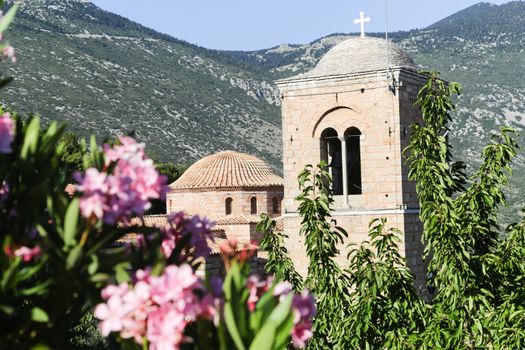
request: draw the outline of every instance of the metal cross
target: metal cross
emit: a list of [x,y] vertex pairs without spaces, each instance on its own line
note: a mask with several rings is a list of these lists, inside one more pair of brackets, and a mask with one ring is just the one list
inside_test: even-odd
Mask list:
[[365,37],[365,23],[367,23],[371,21],[371,18],[369,17],[364,18],[365,14],[362,10],[360,13],[360,19],[356,19],[354,20],[354,24],[360,24],[361,28],[361,37]]

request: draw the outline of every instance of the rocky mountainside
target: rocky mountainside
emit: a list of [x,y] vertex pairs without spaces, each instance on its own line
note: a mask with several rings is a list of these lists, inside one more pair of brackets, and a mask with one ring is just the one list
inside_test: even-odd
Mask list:
[[264,70],[242,64],[226,55],[201,48],[156,32],[121,17],[102,10],[88,1],[78,0],[34,0],[25,2],[8,37],[18,51],[18,64],[4,65],[5,73],[17,78],[3,93],[2,99],[18,111],[39,113],[45,120],[61,120],[83,135],[95,133],[101,138],[135,131],[138,138],[146,142],[151,152],[156,158],[181,163],[188,163],[217,150],[232,149],[257,154],[276,167],[280,167],[280,120],[277,93],[272,83],[273,76]]
[[[205,49],[159,33],[121,17],[102,10],[86,0],[32,0],[24,5],[8,38],[18,50],[19,63],[8,68],[8,73],[18,78],[3,94],[2,99],[20,111],[41,113],[45,120],[58,119],[66,122],[74,129],[84,134],[95,133],[101,137],[134,131],[139,138],[148,144],[151,152],[159,159],[188,163],[219,150],[234,149],[258,155],[279,169],[281,152],[279,96],[272,80],[297,74],[311,69],[328,50],[347,38],[349,34],[335,34],[304,45],[285,44],[269,49],[250,52],[221,52]],[[406,50],[422,68],[433,68],[441,71],[443,78],[461,82],[464,88],[451,137],[458,157],[468,160],[472,166],[478,161],[482,145],[488,141],[492,131],[503,125],[511,125],[523,130],[525,124],[525,2],[515,1],[499,6],[483,3],[467,8],[424,29],[392,33],[391,38]],[[525,162],[521,156],[515,168],[514,187],[509,194],[515,206],[524,204]],[[521,133],[520,142],[525,148],[525,134]]]

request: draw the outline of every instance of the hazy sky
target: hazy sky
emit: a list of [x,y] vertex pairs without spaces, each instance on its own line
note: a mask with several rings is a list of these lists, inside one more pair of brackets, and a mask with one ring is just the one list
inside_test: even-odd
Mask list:
[[[222,0],[92,0],[93,3],[106,10],[119,14],[156,30],[204,47],[216,49],[251,50],[267,48],[283,43],[307,43],[326,35],[338,32],[357,32],[360,28],[352,23],[362,9],[373,19],[367,26],[369,32],[385,31],[385,0]],[[423,28],[462,9],[480,2],[480,0],[388,0],[389,16],[389,27],[391,31]],[[491,0],[492,3],[501,4],[509,1]]]

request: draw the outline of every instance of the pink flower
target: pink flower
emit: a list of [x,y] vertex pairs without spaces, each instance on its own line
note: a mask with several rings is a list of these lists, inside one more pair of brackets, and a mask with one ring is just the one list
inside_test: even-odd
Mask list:
[[279,297],[280,301],[281,301],[293,291],[292,285],[288,282],[286,281],[282,281],[284,282],[279,282],[274,288],[273,292],[274,296],[275,296]]
[[248,278],[247,283],[247,287],[249,291],[249,296],[247,302],[250,313],[254,311],[257,303],[263,294],[268,290],[273,278],[271,276],[266,279],[261,281],[256,275],[253,275]]
[[125,295],[125,294],[128,290],[128,284],[126,283],[121,283],[121,284],[117,286],[113,285],[110,285],[104,288],[101,293],[102,298],[106,300],[114,296],[119,297],[121,297]]
[[164,305],[149,314],[147,328],[147,338],[151,345],[151,350],[166,350],[179,349],[179,346],[183,339],[183,332],[186,325],[183,314],[169,307],[169,305]]
[[12,60],[13,63],[16,63],[15,48],[10,45],[6,45],[2,50],[2,55],[7,58]]
[[291,335],[292,339],[292,343],[295,348],[302,348],[306,347],[308,340],[313,337],[313,333],[311,330],[311,323],[303,323],[296,325],[292,330]]
[[178,212],[168,216],[168,221],[170,225],[168,229],[164,230],[164,238],[161,247],[163,254],[168,258],[170,257],[177,244],[182,238],[189,237],[189,245],[191,248],[191,252],[194,257],[206,257],[211,253],[211,249],[208,244],[208,241],[213,241],[213,237],[211,233],[211,223],[205,218],[201,218],[198,216],[188,217],[182,212]]
[[158,174],[151,159],[147,158],[144,152],[144,145],[129,137],[120,137],[121,144],[113,147],[104,145],[105,159],[105,165],[107,169],[112,169],[112,173],[101,172],[97,169],[93,168],[87,170],[85,176],[80,180],[76,190],[82,193],[80,204],[82,215],[88,218],[94,217],[109,224],[120,222],[127,223],[132,215],[143,215],[151,206],[151,200],[164,198],[168,188],[166,184],[166,177]]
[[0,186],[0,205],[8,198],[9,192],[9,188],[8,183],[4,180]]
[[5,113],[0,116],[0,153],[11,153],[12,151],[11,145],[13,141],[14,137],[14,122],[11,117],[10,113]]
[[296,348],[304,348],[309,340],[313,335],[312,329],[312,319],[316,313],[315,299],[313,297],[308,291],[304,291],[299,295],[294,295],[292,306],[294,314],[294,326],[291,333],[293,346]]
[[38,257],[41,256],[41,248],[38,246],[31,248],[23,246],[13,252],[15,256],[20,256],[24,262],[29,262]]
[[302,321],[309,320],[314,317],[316,313],[316,309],[315,300],[313,296],[307,291],[303,291],[301,295],[295,295],[293,301],[293,308],[294,310],[296,323]]
[[[148,271],[138,270],[135,276],[135,284],[131,286],[125,283],[118,286],[107,286],[102,292],[102,297],[107,302],[98,305],[95,309],[95,316],[101,320],[99,326],[103,335],[107,335],[112,332],[119,332],[120,337],[127,339],[134,339],[138,344],[142,344],[145,337],[149,341],[152,349],[179,349],[184,339],[184,331],[187,324],[193,322],[198,318],[215,319],[218,313],[216,303],[212,296],[202,293],[202,281],[196,276],[189,265],[166,267],[163,274],[159,276],[151,276]],[[200,291],[201,298],[197,295],[196,291]]]
[[112,296],[106,303],[97,305],[94,311],[95,316],[102,321],[99,325],[102,335],[107,336],[112,332],[120,332],[123,326],[122,321],[126,313],[123,303],[123,301],[120,297],[116,296]]

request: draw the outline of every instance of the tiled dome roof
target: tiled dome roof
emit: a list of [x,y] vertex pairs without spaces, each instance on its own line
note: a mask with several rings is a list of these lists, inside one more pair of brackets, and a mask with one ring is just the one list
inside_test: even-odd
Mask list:
[[[332,48],[318,63],[316,67],[310,71],[294,78],[309,78],[331,76],[381,70],[386,70],[388,65],[387,60],[387,43],[384,39],[368,37],[351,37]],[[388,46],[390,68],[404,68],[412,70],[417,70],[416,66],[410,57],[394,44],[389,41]]]
[[181,177],[170,185],[172,190],[195,189],[226,189],[283,186],[283,179],[275,174],[269,165],[260,159],[250,155],[231,151],[224,151],[206,157],[198,161],[188,168]]

